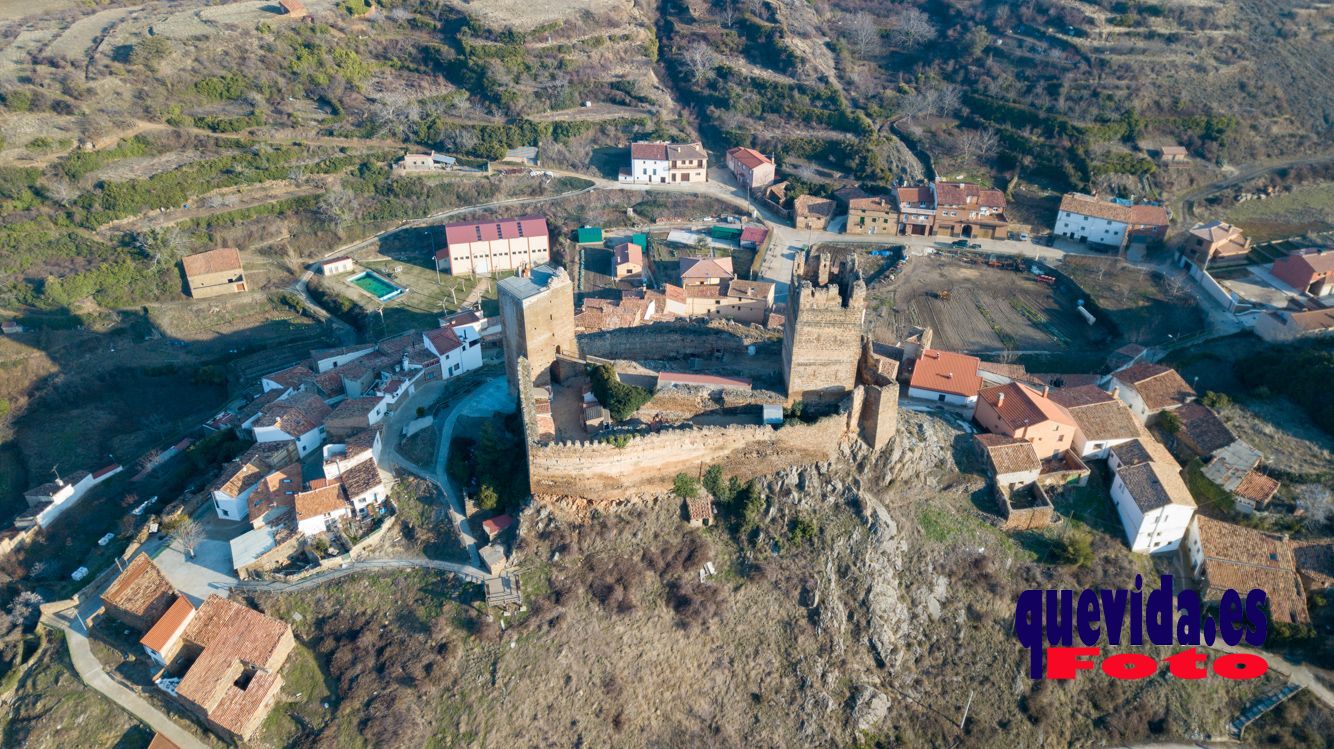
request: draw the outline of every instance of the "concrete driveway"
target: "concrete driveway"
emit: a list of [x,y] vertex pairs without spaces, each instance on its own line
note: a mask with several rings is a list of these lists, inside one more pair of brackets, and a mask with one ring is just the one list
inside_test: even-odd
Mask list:
[[158,542],[160,550],[154,560],[172,584],[197,604],[213,594],[227,597],[230,585],[237,581],[232,564],[230,540],[250,529],[247,523],[222,520],[206,505],[194,518],[204,530],[205,537],[197,546],[193,557],[188,556],[175,542]]

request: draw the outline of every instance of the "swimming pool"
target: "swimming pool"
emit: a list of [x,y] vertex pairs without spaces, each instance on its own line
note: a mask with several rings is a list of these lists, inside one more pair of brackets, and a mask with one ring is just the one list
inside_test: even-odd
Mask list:
[[405,289],[396,285],[373,272],[366,271],[349,279],[349,282],[381,301],[388,301],[404,293]]

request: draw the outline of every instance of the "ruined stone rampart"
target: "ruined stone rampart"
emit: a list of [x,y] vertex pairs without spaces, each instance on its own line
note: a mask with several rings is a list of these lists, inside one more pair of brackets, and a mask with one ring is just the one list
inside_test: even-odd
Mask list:
[[758,330],[749,332],[686,321],[676,321],[602,331],[579,336],[579,348],[582,355],[616,359],[639,360],[656,360],[673,358],[744,354],[749,344],[765,345],[768,334]]
[[849,429],[849,415],[842,411],[809,424],[802,423],[776,428],[768,426],[726,426],[670,429],[633,437],[622,446],[598,441],[528,443],[531,489],[536,498],[576,497],[593,504],[616,501],[635,495],[669,491],[676,473],[685,472],[695,477],[712,463],[723,466],[725,474],[745,480],[792,466],[831,460]]

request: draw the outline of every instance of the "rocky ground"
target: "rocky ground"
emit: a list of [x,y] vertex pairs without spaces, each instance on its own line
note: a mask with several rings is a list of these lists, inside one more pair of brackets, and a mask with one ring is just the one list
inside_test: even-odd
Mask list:
[[[261,598],[256,604],[289,620],[320,659],[335,692],[329,716],[297,739],[302,746],[759,746],[936,745],[1033,747],[1192,739],[1220,734],[1245,701],[1279,682],[1178,681],[1166,678],[1120,683],[1098,674],[1061,684],[1028,680],[1025,655],[1011,633],[1015,595],[1025,588],[1127,587],[1153,564],[1127,553],[1119,539],[1067,523],[1060,531],[1014,536],[998,531],[988,492],[967,451],[969,437],[933,417],[904,411],[896,440],[876,456],[850,446],[832,463],[785,470],[720,504],[718,525],[689,529],[675,500],[627,505],[575,522],[534,506],[525,511],[516,562],[525,584],[527,611],[508,618],[490,615],[471,593],[425,573],[358,577],[305,593]],[[1046,563],[1053,545],[1069,533],[1090,533],[1096,562],[1080,567]],[[718,574],[700,575],[710,561]]]

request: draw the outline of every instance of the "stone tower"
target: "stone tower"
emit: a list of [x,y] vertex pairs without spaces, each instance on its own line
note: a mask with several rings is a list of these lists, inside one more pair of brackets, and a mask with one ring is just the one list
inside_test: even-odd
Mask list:
[[799,254],[795,261],[785,320],[783,344],[783,369],[789,404],[801,401],[826,403],[839,400],[856,386],[857,371],[862,348],[861,340],[866,304],[866,285],[853,257],[844,258],[836,272],[832,268],[832,257],[822,253],[806,258]]
[[573,285],[565,269],[547,263],[533,268],[521,270],[518,275],[502,280],[498,286],[506,368],[511,392],[518,392],[518,358],[527,358],[535,382],[549,382],[551,367],[558,354],[578,356],[578,345],[575,335]]

